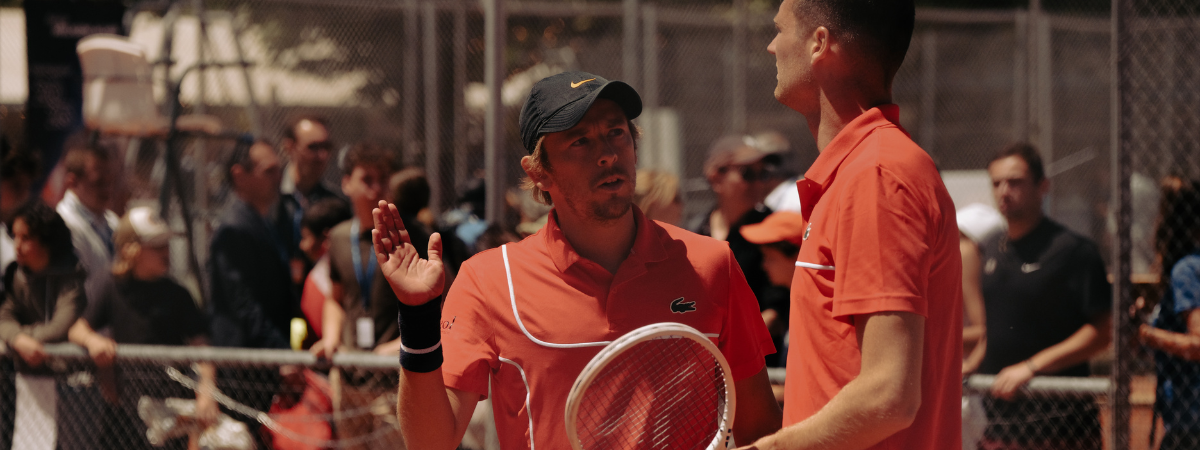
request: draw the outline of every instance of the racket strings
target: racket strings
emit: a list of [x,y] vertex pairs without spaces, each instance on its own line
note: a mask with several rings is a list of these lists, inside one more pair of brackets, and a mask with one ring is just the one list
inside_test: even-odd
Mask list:
[[724,375],[718,360],[700,344],[689,339],[677,338],[661,338],[638,343],[610,362],[591,383],[581,404],[578,416],[579,436],[584,449],[702,449],[711,444],[719,429],[725,398]]

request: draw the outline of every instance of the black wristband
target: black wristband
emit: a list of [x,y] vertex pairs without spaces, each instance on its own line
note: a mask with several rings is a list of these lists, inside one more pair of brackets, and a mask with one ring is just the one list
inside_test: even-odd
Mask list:
[[439,368],[443,361],[440,326],[441,312],[441,298],[437,297],[419,306],[411,306],[400,303],[398,310],[398,322],[401,345],[399,361],[401,366],[406,370],[422,373],[430,372]]

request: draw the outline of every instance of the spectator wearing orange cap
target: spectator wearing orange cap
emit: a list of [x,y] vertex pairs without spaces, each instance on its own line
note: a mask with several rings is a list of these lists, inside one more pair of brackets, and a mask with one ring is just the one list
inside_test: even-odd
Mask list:
[[789,326],[790,300],[790,289],[795,269],[795,265],[801,244],[804,238],[805,225],[801,214],[789,211],[778,211],[767,216],[762,222],[743,226],[740,233],[749,243],[758,245],[762,255],[761,268],[766,274],[770,284],[758,298],[763,319],[777,348],[784,349],[775,355],[767,355],[767,365],[773,367],[782,367],[786,360],[786,336]]

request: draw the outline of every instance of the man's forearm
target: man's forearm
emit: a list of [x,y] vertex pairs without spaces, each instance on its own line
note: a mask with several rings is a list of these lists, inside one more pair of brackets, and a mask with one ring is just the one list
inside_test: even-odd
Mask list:
[[[462,396],[455,396],[453,391],[445,387],[441,368],[425,373],[412,372],[405,369],[399,370],[399,379],[397,412],[401,433],[407,449],[453,450],[458,446],[466,430],[467,422],[478,399],[477,394],[469,394],[466,403]],[[464,418],[461,410],[470,407]],[[476,401],[469,401],[472,396]]]
[[757,450],[864,449],[880,442],[911,424],[915,412],[898,399],[889,399],[881,396],[879,388],[870,380],[859,378],[849,383],[819,412],[806,420],[783,429],[779,433],[760,440],[749,448]]
[[1152,327],[1148,325],[1142,325],[1139,329],[1139,337],[1146,345],[1153,347],[1180,358],[1192,361],[1200,361],[1200,335],[1190,333],[1186,334],[1178,333]]
[[331,298],[327,298],[323,306],[322,325],[322,340],[336,344],[340,344],[340,341],[345,313],[339,304]]
[[823,407],[808,419],[788,427],[776,434],[760,440],[749,448],[755,449],[805,450],[810,449],[835,449],[854,450],[867,448],[910,426],[921,406],[921,388],[925,318],[912,313],[882,312],[854,317],[861,351],[861,370],[857,377],[850,381]]

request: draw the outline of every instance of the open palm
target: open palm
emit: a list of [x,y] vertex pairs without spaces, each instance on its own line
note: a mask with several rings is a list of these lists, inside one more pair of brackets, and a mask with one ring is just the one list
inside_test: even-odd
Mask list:
[[384,201],[379,201],[379,207],[372,211],[375,228],[372,232],[373,242],[380,270],[400,301],[406,305],[415,306],[423,304],[440,295],[444,285],[444,267],[441,257],[442,247],[440,235],[436,232],[429,238],[428,259],[422,259],[412,244],[395,205]]

